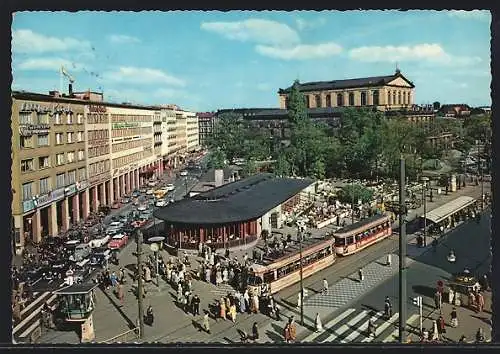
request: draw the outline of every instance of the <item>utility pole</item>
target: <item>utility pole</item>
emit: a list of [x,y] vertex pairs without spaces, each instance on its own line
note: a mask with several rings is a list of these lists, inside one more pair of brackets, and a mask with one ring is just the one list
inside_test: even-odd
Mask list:
[[304,297],[303,276],[303,265],[302,244],[302,225],[298,223],[298,234],[297,234],[299,241],[300,263],[300,309],[301,321],[301,325],[304,326]]
[[351,186],[351,192],[352,202],[351,206],[352,212],[351,219],[351,223],[354,224],[354,179],[352,179]]
[[423,183],[422,187],[423,191],[422,191],[424,214],[424,230],[423,235],[424,233],[423,244],[425,248],[427,245],[427,240],[426,242],[427,234],[427,226],[426,215],[427,211],[426,204],[426,197],[427,181],[430,179],[426,177],[422,177],[422,183]]
[[142,268],[142,255],[143,235],[140,229],[137,232],[137,259],[138,279],[138,283],[137,287],[138,293],[138,305],[139,327],[139,335],[142,340],[144,333],[144,319],[143,296],[143,291]]
[[405,330],[407,315],[406,300],[406,285],[407,287],[406,278],[406,248],[407,244],[406,235],[406,213],[405,178],[405,161],[402,155],[400,161],[400,181],[399,200],[400,204],[399,223],[400,230],[399,245],[399,319],[399,335],[400,343],[405,343],[406,339]]

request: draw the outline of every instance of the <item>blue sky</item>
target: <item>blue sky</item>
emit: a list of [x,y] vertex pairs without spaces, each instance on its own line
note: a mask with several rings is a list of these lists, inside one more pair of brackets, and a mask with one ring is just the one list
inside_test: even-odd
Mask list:
[[152,104],[175,103],[188,110],[205,111],[236,107],[278,107],[277,89],[288,87],[297,78],[302,82],[385,75],[392,75],[397,64],[403,74],[416,85],[415,103],[431,103],[436,100],[442,103],[468,103],[474,106],[490,104],[490,13],[485,11],[347,11],[323,11],[267,12],[247,11],[217,12],[177,11],[173,12],[24,12],[16,13],[13,20],[13,89],[40,92],[60,88],[59,69],[62,63],[75,79],[74,90],[103,90],[107,101]]

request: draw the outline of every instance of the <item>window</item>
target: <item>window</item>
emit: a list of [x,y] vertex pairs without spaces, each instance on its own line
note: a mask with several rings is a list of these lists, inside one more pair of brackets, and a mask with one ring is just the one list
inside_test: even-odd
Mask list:
[[68,113],[67,116],[67,124],[72,124],[73,122],[73,115],[72,113]]
[[83,115],[79,113],[77,115],[77,124],[83,124]]
[[30,200],[32,197],[32,182],[27,182],[29,183],[24,183],[22,186],[22,196],[23,200]]
[[69,143],[73,143],[74,139],[73,137],[74,133],[72,132],[68,132],[67,135],[67,142]]
[[87,179],[86,174],[86,169],[84,168],[80,168],[78,171],[78,179],[79,181],[83,181]]
[[49,135],[47,134],[42,134],[37,136],[38,144],[38,146],[48,146],[49,144]]
[[76,170],[71,170],[73,171],[69,171],[68,174],[67,184],[74,184],[76,181]]
[[32,124],[32,112],[19,112],[19,124],[24,125],[28,124]]
[[365,92],[361,92],[361,106],[366,106],[367,104],[367,93]]
[[337,93],[337,106],[343,106],[344,104],[344,99],[343,94],[339,93],[338,95]]
[[62,124],[61,122],[61,118],[60,113],[56,113],[54,117],[55,123],[56,124]]
[[38,113],[37,117],[38,123],[39,124],[49,124],[49,117],[47,113]]
[[316,107],[321,107],[321,96],[319,95],[315,95],[315,101]]
[[84,140],[83,135],[84,137],[84,132],[80,131],[78,132],[77,133],[77,140],[78,142],[82,142]]
[[373,91],[373,105],[378,106],[380,103],[379,96],[379,92],[380,91],[377,90]]
[[289,105],[289,98],[287,95],[285,98],[285,108],[288,109]]
[[391,93],[389,90],[387,93],[387,104],[390,105],[391,103]]
[[56,188],[60,188],[65,186],[65,174],[63,173],[56,175]]
[[352,92],[350,93],[349,94],[349,104],[350,106],[354,106],[355,104],[354,93]]
[[23,148],[33,148],[33,137],[31,136],[21,136],[20,139],[20,147]]
[[42,156],[44,157],[39,157],[39,169],[49,168],[50,166],[50,160],[49,156]]
[[392,94],[392,104],[394,104],[395,106],[396,102],[396,91],[393,91]]
[[84,150],[78,150],[78,161],[80,161],[84,160],[85,157]]
[[308,95],[305,95],[304,98],[306,107],[309,108],[310,108],[310,100]]
[[50,178],[48,177],[46,178],[40,179],[39,183],[40,189],[39,187],[39,192],[41,195],[46,194],[50,191]]
[[64,144],[63,143],[63,133],[57,133],[55,134],[56,138],[56,145]]
[[326,105],[327,107],[331,107],[331,96],[329,93],[326,97]]
[[65,160],[64,157],[64,153],[58,153],[60,154],[56,154],[56,166],[58,166],[64,164]]
[[70,163],[74,162],[75,158],[75,153],[73,152],[68,152],[67,155],[67,159],[68,163]]
[[26,159],[21,161],[21,172],[25,172],[32,171],[34,170],[33,165],[33,159]]
[[399,90],[398,95],[398,105],[401,105],[402,104],[401,99],[401,93]]

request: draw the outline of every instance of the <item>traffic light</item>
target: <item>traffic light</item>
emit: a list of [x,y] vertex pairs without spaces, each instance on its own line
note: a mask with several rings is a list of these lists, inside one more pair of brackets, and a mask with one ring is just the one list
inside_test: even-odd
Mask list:
[[422,304],[422,297],[420,296],[418,296],[412,299],[413,300],[413,304],[416,306],[421,306]]

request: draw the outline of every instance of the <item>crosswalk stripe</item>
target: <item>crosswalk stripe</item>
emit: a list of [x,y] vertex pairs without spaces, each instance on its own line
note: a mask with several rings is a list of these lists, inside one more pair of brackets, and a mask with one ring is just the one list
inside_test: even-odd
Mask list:
[[[323,326],[325,329],[330,328],[334,326],[354,312],[355,310],[354,308],[350,308],[345,311],[340,315],[336,317],[327,323]],[[314,341],[312,340],[316,338],[320,335],[317,333],[312,333],[302,341]]]
[[368,310],[363,310],[363,311],[347,323],[347,324],[343,325],[325,340],[325,342],[329,342],[333,341],[344,333],[348,331],[349,330],[351,326],[353,326],[359,322],[368,314]]
[[[384,332],[389,326],[393,325],[393,322],[397,320],[399,317],[399,313],[395,313],[390,319],[386,321],[376,328],[375,332],[376,336]],[[370,342],[374,339],[370,337],[368,337],[362,340],[363,343]]]
[[[383,343],[395,341],[399,334],[399,329],[397,328],[389,335],[383,340],[382,341]],[[407,325],[411,325],[412,323],[418,319],[419,315],[417,314],[413,314],[407,321]]]
[[[351,334],[341,341],[341,343],[345,343],[352,342],[360,335],[364,335],[366,339],[366,333],[368,329],[368,326],[369,320],[366,320],[365,322],[358,326],[358,328],[354,330]],[[375,314],[372,318],[372,323],[373,323],[383,316],[383,312],[381,311]]]

